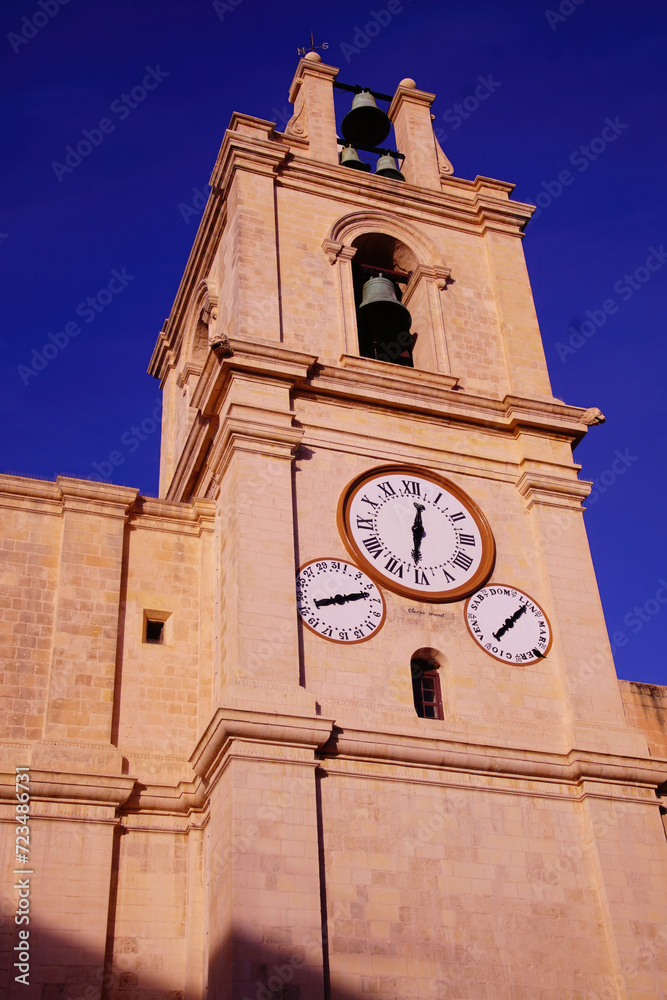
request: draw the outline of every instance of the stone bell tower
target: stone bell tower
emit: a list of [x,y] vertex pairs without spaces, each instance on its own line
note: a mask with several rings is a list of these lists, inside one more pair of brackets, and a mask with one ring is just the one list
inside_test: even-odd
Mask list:
[[[165,390],[161,485],[163,497],[182,503],[208,497],[215,505],[215,633],[210,711],[190,761],[207,788],[207,847],[209,996],[306,998],[587,996],[658,997],[667,986],[659,949],[647,944],[665,934],[666,847],[656,790],[667,777],[667,762],[650,758],[645,736],[628,727],[609,648],[581,512],[590,485],[578,477],[571,450],[602,416],[598,410],[566,405],[552,395],[520,241],[533,208],[510,199],[513,185],[489,178],[460,179],[433,135],[430,94],[402,80],[388,107],[404,179],[347,168],[353,154],[341,156],[334,105],[337,71],[311,52],[300,61],[289,93],[295,111],[285,130],[244,114],[234,114],[211,177],[211,196],[171,315],[160,335],[150,367]],[[362,642],[333,641],[318,618],[296,615],[295,572],[341,559],[371,570],[341,513],[349,484],[388,467],[444,478],[481,510],[495,545],[483,575],[491,608],[495,582],[514,589],[549,619],[550,639],[524,663],[503,661],[474,639],[461,597],[434,600],[375,573],[387,607],[383,626]],[[412,320],[407,356],[366,350],[360,338],[360,291],[370,274],[389,278]],[[438,681],[430,712],[416,712],[415,663],[425,663]]]
[[[9,634],[27,638],[7,646],[0,752],[5,776],[3,863],[8,913],[14,913],[15,764],[30,768],[32,995],[13,980],[11,958],[0,969],[9,997],[103,1000],[439,1000],[647,999],[667,996],[667,851],[659,795],[667,780],[667,736],[659,688],[639,696],[615,676],[581,511],[591,484],[579,478],[571,450],[602,416],[597,409],[566,405],[552,396],[521,243],[533,207],[510,199],[513,185],[489,178],[459,179],[432,132],[431,95],[406,78],[392,95],[361,93],[311,52],[300,61],[289,92],[295,111],[284,131],[248,114],[234,113],[211,175],[211,192],[184,275],[149,366],[165,393],[159,500],[122,486],[61,478],[54,483],[0,476],[0,502],[9,539],[2,581],[26,592],[3,611]],[[27,945],[10,918],[0,929],[8,956]],[[334,92],[365,112],[337,123]],[[380,154],[375,173],[363,166]]]

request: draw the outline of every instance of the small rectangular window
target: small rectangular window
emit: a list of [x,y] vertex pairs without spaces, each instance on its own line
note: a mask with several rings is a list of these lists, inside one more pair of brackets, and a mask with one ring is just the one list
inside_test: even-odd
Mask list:
[[159,644],[163,644],[164,640],[164,630],[165,622],[160,620],[153,620],[146,617],[145,624],[145,635],[144,640],[146,643]]

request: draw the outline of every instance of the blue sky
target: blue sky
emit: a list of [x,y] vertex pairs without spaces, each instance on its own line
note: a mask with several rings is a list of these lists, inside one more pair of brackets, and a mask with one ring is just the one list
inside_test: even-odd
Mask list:
[[[489,3],[472,0],[435,5],[419,0],[276,5],[254,0],[124,0],[91,4],[78,0],[5,0],[0,17],[3,134],[0,252],[2,289],[1,400],[4,422],[0,469],[32,476],[89,475],[119,452],[112,480],[157,493],[159,389],[145,371],[158,332],[170,309],[196,230],[203,194],[229,116],[236,109],[284,124],[289,83],[310,31],[329,44],[325,60],[342,68],[339,79],[390,93],[406,75],[438,96],[433,108],[442,143],[460,177],[491,176],[516,183],[515,197],[542,206],[523,241],[555,394],[570,404],[600,407],[608,422],[592,429],[575,454],[585,476],[598,484],[585,517],[619,676],[665,684],[667,623],[667,556],[665,542],[665,281],[667,273],[665,74],[667,11],[662,3],[607,0]],[[87,141],[91,151],[77,163],[66,148]],[[484,101],[472,99],[481,78],[490,82]]]

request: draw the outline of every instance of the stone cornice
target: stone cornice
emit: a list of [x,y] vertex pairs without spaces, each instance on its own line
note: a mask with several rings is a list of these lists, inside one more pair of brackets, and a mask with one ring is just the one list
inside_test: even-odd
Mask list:
[[59,476],[54,482],[31,479],[27,477],[0,475],[0,506],[11,507],[23,507],[27,505],[35,509],[35,504],[42,511],[60,515],[66,510],[75,510],[107,516],[125,518],[139,495],[138,489],[86,480]]
[[500,774],[576,783],[589,779],[593,780],[643,785],[656,789],[667,780],[667,760],[621,756],[572,749],[565,754],[543,752],[437,739],[361,730],[335,730],[330,742],[319,751],[322,759],[342,759],[362,761],[379,760],[386,764],[406,764],[489,774]]
[[581,503],[588,496],[592,488],[592,483],[584,480],[564,479],[532,470],[524,472],[518,480],[517,487],[521,495],[525,497],[529,509],[537,503],[561,507],[569,501],[571,506],[579,510]]
[[[215,452],[208,455],[209,464],[218,467],[229,444],[237,448],[244,437],[255,448],[271,443],[292,453],[303,432],[293,426],[293,414],[269,408],[272,420],[267,423],[266,414],[251,407],[237,407],[220,421],[222,401],[234,376],[281,382],[295,396],[327,397],[391,411],[409,412],[413,419],[428,419],[481,426],[491,431],[520,433],[528,431],[557,434],[575,445],[586,435],[590,421],[590,409],[569,406],[556,400],[508,395],[501,399],[465,392],[456,376],[423,371],[350,355],[342,355],[339,365],[319,364],[315,356],[289,350],[274,342],[231,340],[232,355],[211,352],[200,377],[191,404],[198,410],[166,497],[171,500],[188,499],[196,490],[203,462],[214,441]],[[589,491],[585,483],[574,480],[571,486],[568,479],[551,486],[540,478],[544,491],[554,497],[554,491],[583,499]],[[525,493],[530,503],[534,494]]]
[[409,219],[481,235],[490,230],[521,238],[535,207],[524,203],[510,200],[508,196],[515,185],[478,176],[474,181],[451,177],[443,178],[441,192],[405,183],[390,185],[374,175],[312,160],[300,155],[292,155],[280,170],[277,182],[280,186],[308,192],[320,189],[323,197],[330,201],[338,200],[349,206],[351,201],[357,200],[370,210],[377,209],[399,213]]
[[309,381],[295,390],[299,393],[312,392],[321,395],[335,396],[384,408],[403,410],[468,424],[472,423],[503,431],[515,431],[525,428],[556,433],[578,443],[588,431],[587,408],[569,406],[554,400],[507,395],[502,399],[487,397],[460,389],[458,377],[402,367],[375,360],[342,355],[339,366],[323,364],[314,366]]
[[[35,769],[31,767],[29,772],[31,801],[64,801],[107,806],[116,809],[127,801],[135,785],[135,779],[128,776],[74,772],[57,770]],[[0,774],[0,801],[5,806],[9,800],[12,805],[16,803],[15,773]]]
[[257,751],[261,752],[261,744],[266,744],[308,749],[313,752],[324,746],[331,737],[333,722],[319,717],[308,718],[221,708],[217,710],[190,757],[190,761],[196,773],[203,778],[209,779],[217,768],[231,740],[253,741],[258,744]]
[[216,412],[218,401],[233,371],[251,372],[283,380],[291,385],[302,384],[307,377],[310,370],[317,360],[316,356],[290,350],[275,342],[245,339],[237,340],[232,338],[229,342],[232,354],[225,356],[218,354],[209,355],[191,402],[191,406],[199,408],[204,415],[209,417]]
[[60,477],[54,482],[2,474],[0,478],[0,507],[31,510],[61,516],[66,509],[125,519],[130,526],[199,534],[204,530],[210,530],[214,523],[215,505],[210,501],[199,498],[190,504],[140,496],[136,489],[91,481]]

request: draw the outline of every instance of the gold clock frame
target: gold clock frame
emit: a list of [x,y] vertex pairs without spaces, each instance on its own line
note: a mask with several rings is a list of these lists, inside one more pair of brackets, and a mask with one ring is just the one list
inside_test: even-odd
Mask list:
[[539,602],[517,586],[504,583],[488,581],[483,585],[478,590],[488,587],[507,588],[515,591],[527,599],[540,610],[547,623],[549,631],[549,641],[545,651],[540,657],[529,661],[523,661],[517,662],[498,655],[486,649],[476,638],[468,622],[467,613],[469,604],[474,596],[472,592],[467,599],[463,608],[464,621],[468,632],[475,646],[494,659],[507,665],[517,667],[534,665],[547,657],[552,647],[554,634],[550,619]]
[[[297,609],[297,618],[306,628],[320,639],[346,646],[356,645],[373,639],[381,630],[385,623],[387,612],[386,600],[375,578],[371,578],[373,583],[378,587],[378,591],[382,604],[382,614],[380,622],[372,633],[359,639],[345,640],[323,635],[323,634],[310,626]],[[315,563],[323,561],[333,561],[344,562],[365,573],[364,569],[339,556],[321,556],[314,559],[309,560],[299,567],[296,576],[295,581],[305,568]]]
[[[345,546],[352,557],[374,582],[402,596],[425,603],[454,603],[481,589],[489,578],[495,566],[496,548],[494,536],[487,518],[473,499],[462,489],[440,474],[413,464],[391,463],[372,468],[358,475],[345,487],[339,500],[337,511],[337,525]],[[468,582],[452,590],[425,593],[393,581],[379,573],[375,565],[369,561],[356,543],[352,535],[349,513],[352,501],[356,495],[370,480],[382,475],[398,475],[406,474],[421,477],[445,489],[464,505],[478,527],[482,542],[482,558],[478,569]]]

